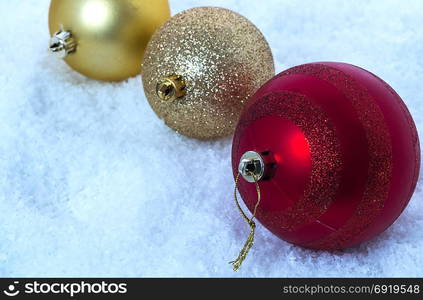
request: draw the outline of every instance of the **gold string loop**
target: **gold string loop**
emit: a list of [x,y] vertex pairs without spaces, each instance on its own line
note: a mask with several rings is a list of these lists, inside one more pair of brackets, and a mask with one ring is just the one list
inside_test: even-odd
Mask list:
[[238,256],[235,260],[230,262],[233,266],[233,271],[238,271],[240,268],[243,262],[246,258],[250,250],[254,243],[254,238],[256,225],[254,221],[256,214],[257,209],[260,203],[261,197],[260,186],[259,188],[258,180],[256,175],[252,173],[256,187],[257,193],[257,201],[254,208],[252,217],[248,218],[242,209],[238,200],[237,196],[237,192],[240,176],[239,172],[235,180],[234,199],[238,209],[241,215],[246,221],[250,227],[250,232],[246,241]]

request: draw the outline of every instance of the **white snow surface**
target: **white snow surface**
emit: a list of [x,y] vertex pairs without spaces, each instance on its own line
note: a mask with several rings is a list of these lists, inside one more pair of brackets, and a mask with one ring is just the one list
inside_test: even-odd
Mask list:
[[[236,257],[246,238],[249,229],[238,213],[232,198],[233,182],[231,171],[231,138],[210,142],[201,142],[178,135],[160,121],[149,106],[142,89],[140,76],[118,83],[105,83],[85,78],[48,53],[47,47],[49,36],[47,24],[49,0],[0,0],[0,276],[27,276],[208,277],[266,277],[423,276],[423,192],[421,183],[406,210],[393,226],[376,238],[356,248],[334,252],[305,250],[282,241],[261,226],[257,227],[256,242],[241,270],[234,274],[228,262]],[[261,29],[272,47],[278,72],[295,65],[317,61],[337,61],[348,62],[368,69],[388,82],[402,97],[408,106],[421,134],[423,127],[423,2],[419,0],[365,0],[359,1],[333,0],[171,0],[172,14],[197,6],[218,6],[231,9],[247,17]]]

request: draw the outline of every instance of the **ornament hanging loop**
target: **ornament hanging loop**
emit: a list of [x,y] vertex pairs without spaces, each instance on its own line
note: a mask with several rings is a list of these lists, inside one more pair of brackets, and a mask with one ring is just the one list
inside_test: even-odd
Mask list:
[[[252,151],[245,153],[241,159],[239,167],[239,172],[236,177],[235,181],[234,198],[236,204],[239,211],[241,215],[246,221],[250,227],[250,232],[244,246],[235,260],[230,262],[233,266],[233,271],[238,271],[246,258],[250,250],[254,243],[254,238],[256,225],[254,221],[258,207],[260,203],[261,199],[261,193],[258,181],[263,177],[264,171],[264,164],[263,159],[257,159],[262,157],[256,152]],[[239,202],[237,198],[237,192],[239,181],[241,176],[249,182],[250,179],[252,179],[256,186],[257,196],[257,201],[254,208],[252,217],[249,219],[241,207]]]
[[49,47],[49,51],[55,54],[58,58],[63,58],[67,57],[70,53],[72,53],[76,51],[76,42],[73,37],[71,32],[69,31],[64,30],[63,26],[61,26],[60,30],[53,35],[50,40]]
[[156,93],[158,97],[162,100],[171,102],[186,95],[186,83],[184,78],[180,75],[174,74],[161,79],[156,86]]

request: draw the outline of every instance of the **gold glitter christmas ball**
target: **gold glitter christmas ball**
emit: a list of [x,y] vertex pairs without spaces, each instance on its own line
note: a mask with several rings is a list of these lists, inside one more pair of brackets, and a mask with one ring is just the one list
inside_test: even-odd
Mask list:
[[261,85],[274,76],[274,62],[270,48],[261,32],[247,19],[227,9],[212,7],[198,7],[179,13],[163,24],[155,33],[147,46],[143,61],[142,78],[146,96],[155,113],[170,127],[180,133],[189,137],[205,140],[214,139],[232,134],[241,112],[248,99]]
[[50,50],[65,60],[67,64],[77,71],[91,78],[107,81],[119,81],[137,75],[141,70],[141,62],[146,45],[156,29],[171,16],[167,0],[52,0],[49,12],[49,27],[52,37],[50,43]]

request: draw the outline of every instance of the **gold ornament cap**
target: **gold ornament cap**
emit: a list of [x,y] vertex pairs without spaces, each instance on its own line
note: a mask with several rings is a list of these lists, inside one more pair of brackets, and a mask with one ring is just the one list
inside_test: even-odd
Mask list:
[[167,77],[160,79],[156,86],[156,92],[158,97],[162,100],[171,102],[186,95],[186,83],[184,79],[181,75],[172,75]]

